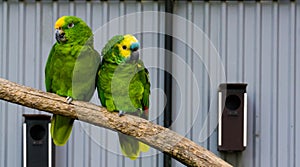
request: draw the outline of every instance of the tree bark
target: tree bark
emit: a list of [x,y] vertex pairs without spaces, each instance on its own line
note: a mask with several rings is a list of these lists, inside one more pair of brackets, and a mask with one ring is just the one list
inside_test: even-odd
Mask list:
[[186,138],[168,129],[150,122],[141,118],[129,115],[119,117],[116,112],[111,113],[104,108],[91,103],[79,101],[74,101],[70,104],[66,104],[66,97],[61,97],[55,94],[45,92],[11,82],[7,80],[0,78],[0,99],[13,103],[32,108],[45,111],[50,113],[63,115],[76,119],[101,127],[107,128],[133,137],[167,154],[188,166],[220,166],[229,167],[230,165],[209,151]]

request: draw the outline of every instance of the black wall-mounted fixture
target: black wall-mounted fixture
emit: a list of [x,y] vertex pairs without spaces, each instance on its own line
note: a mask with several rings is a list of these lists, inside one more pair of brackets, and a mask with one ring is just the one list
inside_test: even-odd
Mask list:
[[225,84],[220,84],[219,89],[218,109],[219,115],[218,142],[218,151],[242,151],[246,149],[247,143],[247,95],[246,90],[247,84],[243,83],[227,83]]
[[25,120],[23,124],[23,167],[54,167],[54,159],[51,157],[54,157],[54,148],[55,150],[50,133],[50,121],[51,117],[49,115],[33,114],[25,114],[23,115],[25,119]]

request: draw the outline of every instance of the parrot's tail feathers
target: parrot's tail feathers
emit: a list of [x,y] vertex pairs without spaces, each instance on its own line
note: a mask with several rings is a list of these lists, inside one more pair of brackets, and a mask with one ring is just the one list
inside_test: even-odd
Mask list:
[[127,151],[121,147],[121,151],[123,155],[131,159],[132,160],[136,160],[138,157],[139,153],[137,154],[132,154],[127,152],[129,151]]
[[119,133],[119,138],[121,149],[122,154],[127,157],[131,159],[132,160],[136,160],[138,158],[141,151],[143,152],[147,152],[148,151],[150,147],[147,145],[141,142],[140,142],[132,137],[122,134]]
[[144,142],[139,142],[140,151],[144,152],[148,152],[150,148],[150,146],[147,146],[149,145],[142,143]]
[[54,144],[58,146],[62,146],[66,144],[69,138],[72,131],[73,123],[74,123],[74,119],[58,115],[53,115],[53,116],[51,120],[51,130],[50,128],[51,135],[53,139]]

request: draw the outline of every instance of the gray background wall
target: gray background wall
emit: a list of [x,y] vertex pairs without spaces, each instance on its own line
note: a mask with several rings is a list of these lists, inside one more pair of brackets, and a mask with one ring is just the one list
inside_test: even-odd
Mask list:
[[[174,22],[173,32],[183,34],[184,40],[192,44],[190,48],[178,39],[173,42],[174,53],[184,60],[188,66],[181,67],[177,61],[171,62],[173,66],[173,78],[179,78],[183,75],[186,82],[182,85],[174,85],[173,107],[174,111],[174,119],[178,122],[171,128],[210,150],[235,166],[257,167],[264,166],[300,166],[300,127],[299,123],[300,113],[296,111],[300,106],[300,89],[296,86],[300,84],[300,4],[293,2],[278,3],[274,2],[212,2],[180,1],[175,3],[174,13],[190,21],[203,30],[219,53],[221,62],[224,66],[227,82],[248,82],[248,145],[245,151],[240,153],[221,153],[217,151],[217,129],[213,130],[209,138],[204,141],[199,141],[200,130],[206,129],[209,135],[209,128],[215,126],[214,118],[208,118],[208,128],[204,123],[211,110],[213,114],[217,104],[214,100],[216,93],[216,87],[211,86],[211,77],[208,73],[210,68],[218,68],[210,65],[206,66],[205,62],[215,62],[211,57],[212,52],[207,47],[208,43],[197,38],[199,34],[194,34],[189,24],[183,25]],[[57,18],[63,15],[75,15],[80,17],[88,23],[94,31],[114,18],[138,11],[164,11],[164,1],[122,2],[76,2],[53,1],[29,2],[4,1],[0,3],[0,77],[45,91],[44,80],[44,68],[49,51],[55,41],[53,24]],[[97,128],[77,121],[69,143],[64,147],[57,148],[56,155],[56,163],[58,167],[95,166],[162,166],[162,154],[153,149],[137,161],[133,161],[121,157],[115,133],[101,128]],[[0,101],[0,167],[18,167],[22,165],[22,113],[45,113]],[[152,86],[151,109],[151,120],[159,124],[163,122],[162,113],[165,102],[164,96],[159,89],[163,87],[163,72],[154,68],[150,69]],[[164,48],[164,36],[153,33],[140,33],[136,36],[140,39],[143,48],[151,47]],[[155,31],[164,31],[164,18],[154,14],[152,20],[136,17],[136,26],[140,29],[146,29],[150,24]],[[150,50],[151,59],[145,54],[146,65],[164,65],[164,52],[160,50]],[[112,34],[108,32],[100,32],[98,42],[101,46],[96,46],[98,52]],[[122,21],[117,31],[122,34],[130,31]],[[194,85],[191,81],[193,76],[188,72],[190,67],[195,76],[199,89],[194,90]],[[202,45],[200,60],[192,48]],[[199,104],[200,109],[192,112],[194,103]],[[92,103],[101,104],[96,96],[92,99]],[[183,166],[178,162],[173,160],[173,166]],[[200,99],[196,98],[197,93],[201,94]]]

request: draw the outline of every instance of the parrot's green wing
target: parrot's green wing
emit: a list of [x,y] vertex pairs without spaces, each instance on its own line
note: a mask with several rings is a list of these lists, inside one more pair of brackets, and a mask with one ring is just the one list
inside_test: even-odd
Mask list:
[[143,97],[141,101],[143,108],[143,112],[141,117],[148,120],[149,112],[148,114],[149,106],[150,89],[150,87],[149,72],[144,66],[143,62],[141,60],[139,63],[143,69],[138,73],[140,77],[139,77],[141,81],[144,86],[144,88]]
[[[140,142],[132,137],[119,133],[119,139],[122,153],[127,157],[131,158],[130,159],[134,160],[139,156],[140,152],[146,152],[148,151],[150,147],[144,143]],[[149,104],[150,88],[149,73],[147,69],[144,66],[142,61],[139,61],[140,70],[137,74],[140,82],[142,83],[144,90],[142,94],[143,94],[141,101],[142,107],[142,113],[133,113],[133,115],[136,115],[148,120],[149,112],[148,114]]]
[[[64,95],[60,91],[60,95],[72,97],[73,99],[85,101],[89,101],[94,93],[95,87],[95,80],[99,62],[100,54],[92,48],[88,46],[83,46],[76,61],[74,64],[73,72],[70,72],[72,76],[71,86],[73,87],[68,90],[64,92]],[[59,146],[65,145],[69,138],[71,134],[74,121],[75,120],[68,117],[57,115],[53,115],[51,122],[51,135],[55,144]],[[52,77],[46,77],[50,80]],[[53,68],[52,71],[56,71]],[[53,87],[58,87],[57,85]],[[47,74],[47,67],[46,72]],[[50,89],[51,91],[51,84]],[[47,78],[46,80],[47,83]],[[59,91],[61,90],[56,90]]]

